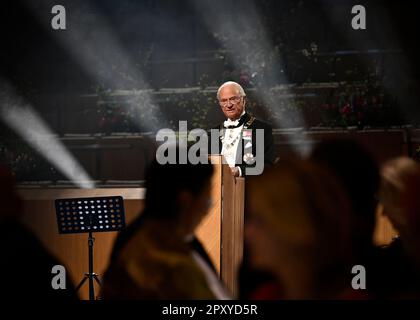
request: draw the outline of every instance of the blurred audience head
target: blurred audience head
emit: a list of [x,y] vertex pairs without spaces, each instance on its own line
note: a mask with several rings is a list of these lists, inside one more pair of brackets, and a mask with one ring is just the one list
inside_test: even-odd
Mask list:
[[402,239],[412,239],[420,237],[420,198],[417,191],[420,190],[420,168],[418,163],[407,157],[399,157],[386,162],[381,169],[381,185],[379,195],[380,202],[383,207],[383,212],[390,220],[399,233]]
[[[186,164],[161,164],[155,159],[150,166],[146,174],[146,194],[144,215],[148,218],[165,219],[184,226],[191,231],[197,226],[206,213],[211,203],[210,183],[213,172],[213,166],[210,164],[191,164],[188,159]],[[179,148],[174,146],[178,155]]]
[[270,271],[275,274],[284,291],[285,298],[297,299],[306,298],[320,298],[333,297],[334,288],[342,286],[335,282],[344,281],[342,275],[348,260],[349,250],[348,219],[350,206],[345,193],[334,177],[321,167],[304,160],[296,159],[281,160],[273,167],[268,169],[263,175],[250,178],[247,188],[248,214],[246,229],[246,237],[250,252],[251,264],[258,269]]
[[21,215],[22,204],[20,196],[16,193],[15,179],[11,171],[4,165],[0,165],[0,220],[5,219],[12,219],[19,218],[20,213]]
[[350,224],[351,229],[352,243],[356,256],[363,256],[367,252],[373,248],[373,235],[376,219],[377,193],[379,185],[379,170],[375,161],[367,150],[356,142],[344,139],[342,140],[330,140],[322,142],[315,147],[311,154],[310,159],[330,170],[340,180],[348,194],[352,205],[352,214]]

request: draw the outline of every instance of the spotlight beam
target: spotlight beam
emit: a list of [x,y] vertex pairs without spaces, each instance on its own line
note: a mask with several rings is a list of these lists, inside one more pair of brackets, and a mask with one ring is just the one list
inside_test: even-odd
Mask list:
[[[99,84],[103,84],[107,89],[112,88],[116,90],[127,89],[127,83],[131,84],[129,89],[134,91],[143,88],[149,88],[150,86],[139,69],[136,64],[124,50],[115,32],[100,12],[86,1],[81,1],[73,0],[69,12],[73,12],[67,16],[67,29],[63,32],[58,32],[51,29],[50,21],[45,19],[44,10],[39,10],[39,4],[37,5],[32,1],[25,1],[26,5],[30,7],[32,12],[47,32],[51,34],[58,43],[69,52],[88,74]],[[155,118],[160,107],[154,102],[152,94],[145,89],[141,95],[137,95],[136,102],[127,99],[125,106],[129,109],[138,111],[138,113],[149,114],[151,118]],[[135,120],[137,125],[142,126],[148,131],[154,131],[159,129],[151,126],[151,121],[141,121],[137,117]],[[48,7],[50,1],[44,1],[43,6]]]
[[43,120],[31,106],[15,95],[8,85],[1,85],[0,94],[0,116],[5,123],[9,126],[25,141],[38,152],[67,178],[81,188],[94,188],[94,184],[90,177],[63,144],[59,141],[57,137]]

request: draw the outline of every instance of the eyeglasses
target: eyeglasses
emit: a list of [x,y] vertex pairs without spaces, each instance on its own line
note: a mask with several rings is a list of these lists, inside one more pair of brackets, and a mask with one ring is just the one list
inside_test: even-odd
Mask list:
[[227,99],[223,99],[219,100],[219,104],[222,106],[227,106],[230,101],[231,104],[235,104],[237,103],[241,100],[242,96],[234,96],[232,97]]

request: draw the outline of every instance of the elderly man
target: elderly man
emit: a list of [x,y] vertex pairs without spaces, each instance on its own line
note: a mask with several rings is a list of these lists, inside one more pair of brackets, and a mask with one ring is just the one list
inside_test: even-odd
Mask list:
[[264,154],[264,165],[268,165],[273,164],[276,156],[275,146],[272,134],[272,129],[270,125],[257,119],[252,115],[245,111],[246,99],[246,95],[242,86],[235,82],[229,81],[221,85],[217,92],[217,98],[222,111],[227,119],[226,121],[217,128],[220,130],[219,137],[219,153],[225,157],[226,161],[231,168],[234,176],[246,176],[246,168],[255,167],[257,159],[261,159],[261,157],[257,157],[256,139],[257,129],[263,129],[258,131],[263,132]]

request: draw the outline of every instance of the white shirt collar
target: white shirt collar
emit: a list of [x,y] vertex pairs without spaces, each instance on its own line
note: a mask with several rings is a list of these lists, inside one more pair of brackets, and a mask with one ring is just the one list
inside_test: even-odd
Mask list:
[[230,120],[232,119],[226,119],[228,120],[224,121],[224,127],[226,128],[230,126],[237,126],[241,117],[245,114],[245,108],[242,113],[238,119],[234,121]]

